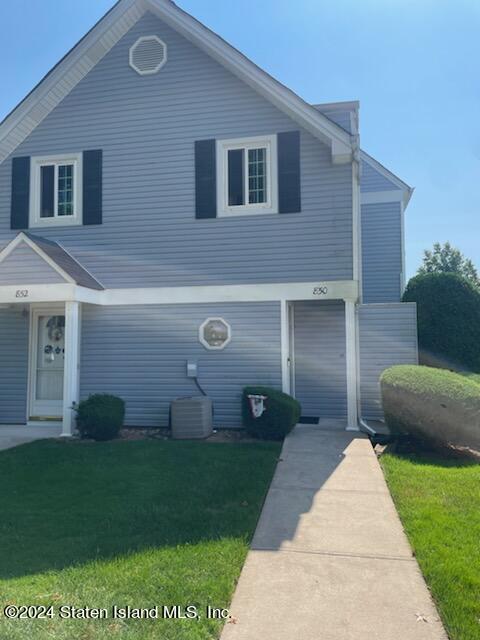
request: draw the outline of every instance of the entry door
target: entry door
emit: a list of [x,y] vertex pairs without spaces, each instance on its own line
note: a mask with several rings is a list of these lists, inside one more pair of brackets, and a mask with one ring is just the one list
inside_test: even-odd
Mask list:
[[320,418],[347,418],[346,361],[345,314],[343,301],[302,301],[294,303],[293,327],[294,335],[294,348],[295,394],[302,407],[302,417],[316,421]]
[[31,369],[31,381],[30,417],[51,418],[61,418],[63,411],[63,391],[65,348],[65,316],[62,312],[35,310],[32,314]]

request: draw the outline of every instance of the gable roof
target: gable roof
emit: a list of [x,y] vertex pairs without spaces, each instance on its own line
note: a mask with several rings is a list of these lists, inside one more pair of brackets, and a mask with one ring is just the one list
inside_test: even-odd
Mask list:
[[2,262],[8,258],[20,245],[27,245],[31,249],[67,282],[91,289],[100,290],[105,289],[85,268],[58,243],[29,233],[21,232],[0,252],[0,270],[1,272]]
[[15,149],[128,31],[146,11],[152,12],[172,28],[217,61],[316,137],[330,146],[334,163],[345,163],[351,160],[356,141],[343,129],[255,64],[223,39],[169,0],[119,0],[112,8],[60,61],[0,124],[0,163],[4,161]]
[[360,156],[361,160],[365,162],[382,175],[404,193],[403,197],[404,207],[406,208],[414,192],[414,188],[410,186],[389,170],[374,158],[361,149]]

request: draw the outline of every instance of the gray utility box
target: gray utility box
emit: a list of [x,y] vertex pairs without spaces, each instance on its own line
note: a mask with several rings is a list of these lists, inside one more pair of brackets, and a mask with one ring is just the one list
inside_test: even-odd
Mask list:
[[206,438],[212,434],[212,401],[209,397],[203,396],[196,396],[194,397],[181,398],[174,400],[171,404],[171,430],[173,439],[199,439]]

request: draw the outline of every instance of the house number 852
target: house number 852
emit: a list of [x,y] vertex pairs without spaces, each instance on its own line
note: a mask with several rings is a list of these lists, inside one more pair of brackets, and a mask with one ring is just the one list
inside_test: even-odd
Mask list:
[[17,298],[24,298],[28,297],[28,293],[29,294],[28,290],[17,290],[15,296]]

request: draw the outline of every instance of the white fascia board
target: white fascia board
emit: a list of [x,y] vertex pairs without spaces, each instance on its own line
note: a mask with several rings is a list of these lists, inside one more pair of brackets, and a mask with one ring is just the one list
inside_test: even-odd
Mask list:
[[17,304],[25,304],[41,302],[62,302],[75,299],[75,285],[69,283],[61,284],[48,284],[42,285],[36,284],[32,285],[19,283],[15,285],[0,286],[0,303]]
[[358,282],[353,280],[344,280],[340,281],[324,281],[233,285],[222,285],[183,287],[117,289],[95,290],[72,284],[58,284],[34,285],[24,284],[0,286],[0,303],[17,304],[26,304],[33,302],[75,301],[104,306],[166,304],[184,304],[234,302],[254,302],[290,300],[348,300],[354,302],[358,300]]
[[352,280],[344,281],[306,282],[229,285],[159,288],[113,289],[98,292],[99,304],[106,305],[183,304],[228,302],[251,302],[289,300],[329,300],[336,299],[358,301],[358,283]]
[[349,134],[294,93],[260,68],[227,42],[169,0],[144,0],[147,7],[176,31],[229,70],[302,126],[313,135],[332,147],[332,160],[337,163],[351,162],[352,153],[352,142]]
[[4,120],[0,125],[0,164],[4,161],[89,72],[135,23],[147,10],[142,0],[120,0],[66,55],[37,85]]

